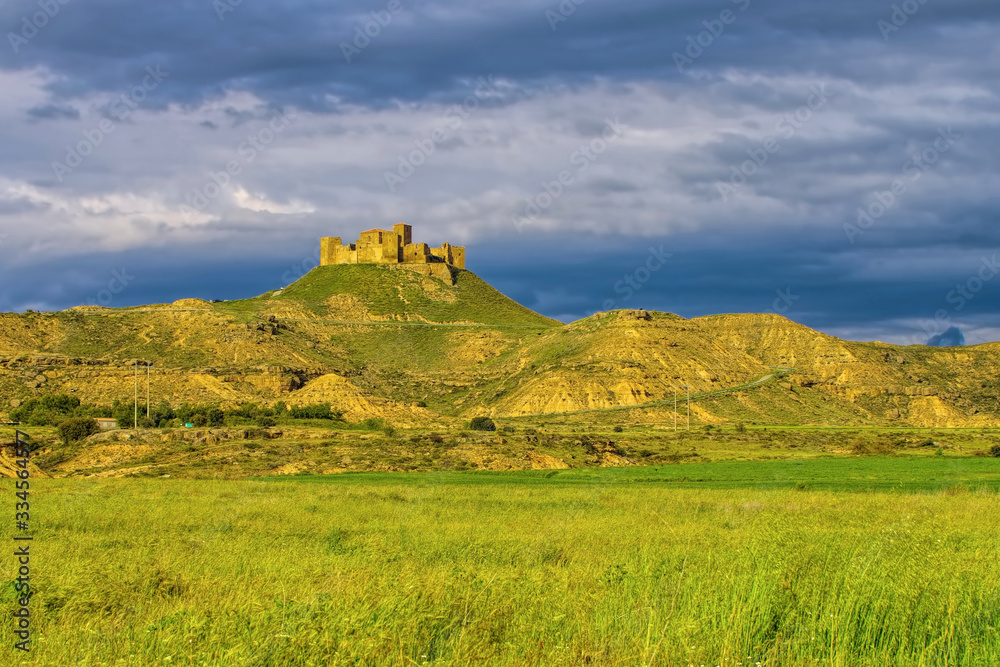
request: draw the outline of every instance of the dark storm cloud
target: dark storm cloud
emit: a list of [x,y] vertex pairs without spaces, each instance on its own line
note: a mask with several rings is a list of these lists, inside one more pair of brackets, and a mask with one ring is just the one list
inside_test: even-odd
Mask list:
[[[0,244],[19,250],[0,269],[0,309],[63,308],[107,295],[113,271],[143,267],[112,304],[246,296],[285,284],[310,266],[317,235],[353,233],[403,218],[454,242],[467,241],[471,268],[528,306],[568,321],[611,306],[653,308],[693,316],[722,312],[775,312],[835,334],[927,341],[956,326],[973,342],[1000,333],[993,279],[970,283],[1000,245],[1000,134],[996,36],[1000,7],[989,1],[786,2],[778,0],[586,1],[564,16],[557,1],[484,2],[405,0],[388,20],[389,0],[265,3],[195,0],[156,4],[114,0],[70,0],[32,33],[38,0],[20,0],[0,6],[0,74],[21,74],[8,91],[13,117],[0,154]],[[290,107],[312,114],[248,163],[197,221],[179,218],[179,205],[238,153],[242,140],[264,127],[273,111]],[[539,219],[518,233],[507,219],[565,168],[578,146],[599,136],[608,116],[617,116],[632,129],[574,179]],[[450,130],[399,189],[387,191],[383,176],[443,124],[447,106],[467,100],[480,77],[492,77],[492,93],[474,101],[478,114]],[[102,118],[116,123],[75,171],[57,180],[49,165],[95,133]],[[139,87],[151,66],[170,73],[164,84],[145,92],[130,117],[116,120],[110,101]],[[913,180],[906,166],[949,127],[962,136]],[[767,145],[778,146],[726,197],[719,187]],[[876,212],[897,179],[907,186],[857,234],[859,211]],[[17,87],[31,76],[41,77],[39,94]],[[829,99],[814,105],[817,89]]]
[[939,347],[948,347],[961,346],[965,345],[965,336],[959,328],[955,327],[951,327],[943,333],[933,336],[928,340],[927,345]]
[[[866,267],[879,262],[877,257],[861,260],[837,254],[829,247],[802,247],[796,238],[772,234],[732,234],[723,239],[706,239],[695,234],[637,240],[623,239],[603,245],[599,253],[589,244],[567,247],[557,267],[541,253],[528,253],[516,268],[502,262],[486,260],[478,272],[514,298],[568,322],[611,307],[659,310],[694,317],[724,312],[776,313],[831,334],[863,330],[871,336],[903,343],[923,343],[928,337],[943,333],[945,328],[935,321],[935,314],[944,309],[943,323],[963,319],[996,323],[997,286],[986,284],[958,310],[956,284],[964,284],[977,274],[982,261],[953,263],[957,268],[944,276],[929,275],[917,265],[900,271],[872,272]],[[659,270],[642,272],[649,258],[663,252],[672,254]],[[880,329],[872,323],[897,322]]]
[[201,249],[190,249],[176,253],[138,252],[106,253],[77,257],[71,267],[55,261],[14,270],[0,265],[0,302],[19,309],[59,310],[80,305],[119,307],[172,302],[182,298],[221,299],[246,298],[279,288],[303,275],[314,263],[305,251],[301,257],[293,252],[255,257],[236,256],[220,257]]
[[[427,2],[400,0],[402,9],[349,64],[340,45],[353,43],[356,28],[372,20],[370,12],[386,12],[387,3],[355,0],[335,3],[298,0],[275,4],[241,3],[220,16],[210,1],[186,0],[164,4],[109,0],[68,3],[24,44],[0,50],[0,66],[8,68],[45,67],[62,76],[50,85],[60,96],[70,97],[91,90],[111,91],[134,85],[147,65],[159,63],[182,83],[157,98],[192,102],[230,87],[249,89],[279,104],[293,103],[310,109],[330,109],[327,93],[375,105],[396,98],[417,99],[444,93],[459,79],[489,73],[535,83],[586,81],[596,76],[680,78],[672,54],[685,52],[691,39],[718,23],[721,11],[732,11],[734,19],[695,57],[693,68],[706,71],[736,65],[761,69],[848,73],[854,79],[875,82],[921,76],[921,64],[933,62],[937,54],[927,53],[926,42],[955,26],[994,21],[997,8],[989,2],[926,3],[886,43],[876,23],[892,15],[892,3],[853,2],[794,4],[773,0],[741,0],[709,6],[692,0],[665,3],[641,0],[611,3],[587,2],[553,30],[545,13],[559,6],[553,1],[471,5],[457,1]],[[23,31],[23,20],[39,10],[35,2],[20,1],[0,8],[0,24],[17,36]],[[981,43],[942,44],[940,48],[966,57],[987,51],[986,35]],[[787,102],[760,89],[757,100],[779,109]],[[892,67],[882,67],[869,56],[888,53],[898,56]]]
[[[926,277],[918,270],[890,276],[868,275],[864,263],[842,258],[824,248],[804,249],[785,236],[746,234],[710,242],[695,235],[640,239],[618,238],[606,240],[599,248],[585,239],[560,244],[561,255],[553,259],[554,238],[525,249],[512,242],[468,247],[479,275],[512,298],[551,317],[569,321],[611,308],[645,308],[694,317],[724,312],[776,313],[831,334],[863,330],[873,338],[896,338],[895,343],[922,343],[929,338],[956,346],[955,337],[934,321],[936,311],[947,309],[946,322],[973,319],[994,324],[996,298],[985,287],[959,311],[947,300],[957,283],[965,283],[978,267],[943,278]],[[107,253],[77,258],[71,267],[54,261],[13,271],[0,267],[0,301],[8,308],[60,309],[87,303],[116,307],[175,301],[180,298],[233,299],[252,296],[292,283],[317,264],[313,243],[303,243],[268,252],[263,247],[249,255],[235,252],[219,257],[203,247],[176,251]],[[870,325],[875,320],[907,322],[884,330]],[[517,255],[517,263],[502,260]]]
[[80,118],[80,114],[78,110],[70,106],[63,106],[52,104],[47,104],[34,107],[27,110],[27,114],[31,119],[38,120],[43,120],[66,119],[76,120]]

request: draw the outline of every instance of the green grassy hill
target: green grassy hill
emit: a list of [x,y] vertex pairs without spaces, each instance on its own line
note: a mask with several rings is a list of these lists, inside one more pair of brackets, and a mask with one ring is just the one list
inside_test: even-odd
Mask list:
[[298,304],[317,317],[336,319],[343,316],[344,321],[384,321],[477,324],[505,327],[545,327],[562,326],[559,322],[545,317],[509,299],[470,271],[455,269],[456,284],[452,286],[438,279],[387,266],[358,264],[317,267],[289,287],[251,299],[226,303],[225,307],[264,310],[275,305]]
[[0,416],[19,401],[45,393],[72,393],[93,404],[133,398],[133,359],[152,362],[151,394],[159,399],[234,404],[243,402],[330,403],[356,419],[375,415],[403,425],[441,416],[464,419],[481,413],[504,418],[562,413],[574,422],[655,424],[673,421],[674,386],[689,386],[696,399],[692,412],[695,423],[716,424],[735,421],[762,424],[965,426],[990,427],[998,424],[1000,345],[954,348],[904,347],[839,340],[776,315],[721,315],[688,319],[671,314],[630,309],[601,313],[564,326],[516,303],[467,270],[455,270],[455,284],[396,267],[369,265],[319,266],[294,284],[249,299],[213,303],[192,299],[135,308],[77,308],[55,313],[0,314]]

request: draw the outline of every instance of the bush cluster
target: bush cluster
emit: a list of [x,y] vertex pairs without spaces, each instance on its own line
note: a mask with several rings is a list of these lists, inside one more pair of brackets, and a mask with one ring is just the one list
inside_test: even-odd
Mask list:
[[[113,417],[120,428],[133,428],[137,412],[140,426],[146,428],[179,427],[189,423],[196,427],[242,426],[249,424],[263,427],[274,426],[280,421],[314,419],[343,421],[343,411],[334,409],[329,403],[290,407],[279,401],[272,407],[258,404],[246,403],[228,410],[209,404],[184,403],[175,407],[165,400],[153,406],[147,415],[145,404],[140,404],[137,411],[134,402],[114,400],[110,407],[82,403],[78,398],[64,394],[53,394],[29,399],[9,414],[12,421],[32,426],[58,426],[70,419],[86,420],[92,422],[93,417]],[[377,420],[377,430],[385,427],[384,420]],[[78,425],[71,428],[82,428]]]
[[85,417],[74,417],[63,420],[60,424],[58,428],[60,436],[63,438],[64,443],[68,445],[73,442],[84,439],[88,436],[98,432],[100,428],[93,418]]
[[496,431],[496,426],[494,422],[491,418],[483,416],[475,417],[470,421],[469,427],[473,430],[482,431]]
[[95,406],[82,405],[80,399],[64,394],[52,394],[26,400],[23,404],[9,413],[11,421],[33,426],[51,426],[71,417],[84,417],[105,416],[100,409]]

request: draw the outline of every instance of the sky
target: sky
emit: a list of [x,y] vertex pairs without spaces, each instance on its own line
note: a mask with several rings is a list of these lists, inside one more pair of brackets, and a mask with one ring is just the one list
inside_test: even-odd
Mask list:
[[117,307],[194,297],[228,299],[255,295],[291,283],[317,263],[321,235],[353,240],[361,230],[411,223],[416,241],[467,246],[467,266],[510,297],[543,314],[568,322],[611,308],[647,308],[691,317],[730,312],[775,313],[841,338],[909,344],[976,344],[1000,339],[1000,59],[1000,5],[993,0],[816,1],[758,0],[365,0],[256,2],[200,0],[148,3],[119,0],[7,0],[0,10],[0,311],[57,310],[87,303]]

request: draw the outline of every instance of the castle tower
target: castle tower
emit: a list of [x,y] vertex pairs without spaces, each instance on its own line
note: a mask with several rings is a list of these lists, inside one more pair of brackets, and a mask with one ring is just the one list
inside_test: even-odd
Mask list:
[[404,223],[400,223],[393,225],[393,232],[397,234],[401,239],[401,246],[405,246],[412,243],[412,226]]
[[340,237],[323,237],[321,240],[321,250],[320,265],[329,265],[338,263],[338,252],[342,245]]

